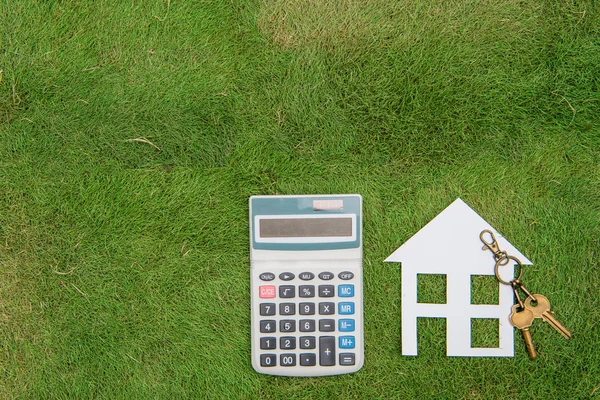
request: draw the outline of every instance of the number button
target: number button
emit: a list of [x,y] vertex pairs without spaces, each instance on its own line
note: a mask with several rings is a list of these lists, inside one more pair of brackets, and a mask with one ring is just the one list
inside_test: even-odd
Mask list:
[[315,349],[316,347],[316,338],[313,336],[304,336],[299,338],[300,342],[300,349]]
[[296,321],[294,320],[281,320],[280,323],[280,331],[283,332],[295,332],[296,330]]
[[264,337],[260,338],[260,348],[263,349],[275,349],[276,347],[276,338],[274,337]]
[[277,357],[275,354],[262,354],[260,357],[260,363],[262,367],[271,367],[276,366],[277,362],[276,363]]
[[295,349],[296,347],[296,338],[294,337],[281,337],[280,340],[280,348],[283,349]]
[[314,332],[315,330],[315,320],[301,320],[299,321],[300,327],[300,331],[303,332]]
[[280,315],[294,315],[295,313],[295,304],[293,303],[281,303],[279,306],[279,311]]
[[299,303],[299,311],[300,315],[314,315],[315,313],[315,304],[313,303]]
[[260,304],[260,315],[262,316],[266,316],[275,315],[276,313],[276,305],[273,303],[262,303],[264,304]]
[[276,321],[274,320],[263,320],[261,321],[260,322],[260,332],[263,333],[268,333],[275,332],[276,330]]
[[315,295],[315,287],[312,285],[300,285],[299,288],[299,297],[303,297],[305,298],[310,297],[314,297]]
[[279,297],[282,298],[294,298],[295,296],[295,286],[291,285],[283,285],[279,287]]
[[297,365],[296,364],[296,354],[281,354],[280,359],[281,366],[285,367],[289,367]]
[[319,288],[319,296],[322,297],[334,297],[335,294],[334,285],[320,285]]

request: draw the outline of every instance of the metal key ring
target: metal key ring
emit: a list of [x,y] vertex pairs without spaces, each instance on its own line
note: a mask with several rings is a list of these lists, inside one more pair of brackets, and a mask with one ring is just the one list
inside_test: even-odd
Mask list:
[[[498,281],[503,284],[508,285],[512,285],[512,282],[519,281],[521,280],[523,270],[521,261],[515,257],[509,255],[505,255],[505,256],[497,260],[495,267],[495,275]],[[499,272],[499,267],[507,265],[509,262],[509,260],[513,260],[518,264],[519,268],[518,276],[509,282],[506,281],[501,278]],[[501,262],[505,259],[504,263]]]

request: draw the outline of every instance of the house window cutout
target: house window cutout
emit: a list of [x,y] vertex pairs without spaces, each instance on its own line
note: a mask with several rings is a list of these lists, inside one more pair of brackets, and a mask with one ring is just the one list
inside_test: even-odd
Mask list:
[[447,304],[447,276],[444,274],[417,274],[417,303],[436,304]]
[[471,348],[500,348],[499,331],[500,321],[496,318],[471,318]]
[[499,305],[499,283],[497,279],[494,275],[471,275],[471,304],[494,305]]
[[417,343],[419,354],[423,355],[430,358],[441,358],[446,356],[447,318],[439,318],[421,317],[417,319]]

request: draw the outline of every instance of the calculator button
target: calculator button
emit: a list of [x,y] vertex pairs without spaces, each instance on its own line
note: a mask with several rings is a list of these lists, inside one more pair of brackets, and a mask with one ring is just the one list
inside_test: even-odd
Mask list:
[[289,367],[297,365],[296,364],[296,354],[281,354],[280,357],[280,362],[281,366],[285,367]]
[[321,319],[323,320],[319,320],[319,330],[322,332],[331,332],[335,331],[335,320],[331,319]]
[[266,333],[275,332],[276,330],[276,321],[274,320],[263,320],[261,321],[260,322],[260,332],[262,333]]
[[354,295],[354,285],[350,284],[344,284],[338,286],[338,296],[341,297],[353,297]]
[[275,315],[276,313],[276,304],[274,303],[264,303],[260,304],[260,315],[263,316]]
[[315,295],[315,287],[312,285],[300,285],[299,288],[299,297],[307,298],[308,297],[314,297]]
[[354,349],[355,345],[355,337],[353,336],[343,336],[339,337],[339,347],[343,349]]
[[303,366],[315,366],[316,364],[316,354],[312,353],[301,353],[300,356],[300,365]]
[[329,280],[333,279],[334,275],[333,273],[329,272],[322,272],[319,274],[319,278],[322,280]]
[[296,276],[292,273],[286,272],[279,274],[279,279],[283,280],[284,281],[289,281],[294,279],[295,277]]
[[259,275],[259,279],[263,281],[271,281],[275,279],[275,274],[268,272],[267,272]]
[[295,286],[291,285],[283,285],[279,287],[279,297],[282,298],[294,298],[295,296]]
[[340,353],[339,356],[339,364],[343,366],[354,365],[355,365],[355,354],[353,353]]
[[316,347],[316,340],[314,336],[304,336],[299,338],[300,343],[299,348],[302,349],[315,349]]
[[262,298],[275,298],[276,296],[276,287],[274,286],[260,286],[259,289],[259,297]]
[[319,303],[319,314],[322,315],[330,315],[335,314],[335,304],[331,302],[328,302],[324,303]]
[[295,349],[296,347],[296,338],[294,337],[281,337],[280,340],[280,348],[283,349]]
[[319,288],[319,296],[322,297],[334,297],[335,294],[334,285],[320,285]]
[[341,332],[353,332],[355,329],[355,320],[353,319],[340,319],[338,322],[338,330]]
[[352,272],[348,271],[343,271],[338,274],[339,279],[344,280],[350,280],[354,278],[354,274]]
[[340,302],[338,305],[338,313],[342,315],[349,315],[354,314],[354,302]]
[[312,273],[308,272],[304,272],[299,275],[299,277],[300,279],[306,281],[314,279],[315,275]]
[[279,311],[280,315],[294,315],[295,313],[295,304],[293,303],[281,303],[279,306]]
[[296,330],[296,321],[294,320],[281,320],[280,323],[280,331],[283,332],[295,332]]
[[260,348],[263,349],[276,349],[276,345],[277,339],[274,337],[264,337],[260,338]]
[[315,330],[315,320],[300,320],[299,323],[301,332],[314,332]]
[[323,336],[319,338],[319,364],[322,366],[334,366],[336,362],[335,351],[335,336]]
[[277,365],[277,356],[274,354],[262,354],[260,357],[260,363],[262,367],[273,367]]
[[314,315],[315,313],[315,303],[299,303],[299,314],[302,315]]

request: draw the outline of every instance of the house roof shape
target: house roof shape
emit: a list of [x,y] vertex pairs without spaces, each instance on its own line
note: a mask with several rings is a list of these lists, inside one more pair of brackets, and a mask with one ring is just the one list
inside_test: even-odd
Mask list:
[[433,269],[447,270],[456,268],[462,264],[468,265],[471,272],[480,272],[484,274],[489,274],[490,266],[495,266],[492,252],[487,249],[483,251],[483,244],[480,238],[481,232],[486,229],[493,232],[501,250],[519,259],[524,266],[533,264],[487,222],[462,200],[458,198],[394,252],[384,261],[389,262],[403,262],[402,268],[418,269],[428,266],[437,266]]

